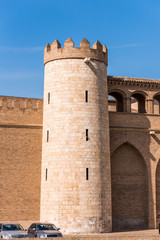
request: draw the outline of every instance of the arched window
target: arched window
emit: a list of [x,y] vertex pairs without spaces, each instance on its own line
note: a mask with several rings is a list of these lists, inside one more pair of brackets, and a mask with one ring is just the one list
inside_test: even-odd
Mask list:
[[146,112],[145,107],[145,96],[139,93],[134,93],[131,98],[131,112],[144,113]]
[[112,92],[110,92],[108,96],[109,107],[109,111],[124,112],[124,99],[122,94],[118,92],[114,91]]
[[160,114],[160,95],[155,95],[153,99],[154,99],[154,114]]

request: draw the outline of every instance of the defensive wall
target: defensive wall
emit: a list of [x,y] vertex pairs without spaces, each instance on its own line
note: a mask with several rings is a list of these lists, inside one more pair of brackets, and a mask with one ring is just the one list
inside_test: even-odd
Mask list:
[[41,168],[42,136],[43,99],[38,99],[24,98],[0,96],[0,167],[0,187],[1,191],[0,196],[0,221],[2,222],[6,221],[21,222],[24,227],[28,227],[29,223],[36,220],[39,220],[40,214],[40,188]]
[[[41,158],[43,101],[42,99],[34,99],[10,97],[1,96],[0,101],[1,105],[0,110],[0,123],[1,171],[0,180],[2,192],[0,200],[1,208],[0,207],[1,221],[19,221],[27,228],[30,222],[39,220],[40,216],[40,189],[41,167]],[[160,209],[159,201],[160,203],[160,169],[159,158],[160,152],[159,148],[160,140],[160,129],[159,124],[160,118],[160,114],[154,114],[154,107],[152,103],[152,113],[148,113],[147,107],[144,113],[131,113],[131,107],[128,107],[129,111],[117,112],[109,112],[110,138],[112,173],[112,195],[112,210],[113,214],[124,214],[124,219],[127,219],[127,212],[123,213],[122,209],[128,209],[128,215],[133,211],[131,203],[134,198],[139,195],[138,199],[134,207],[141,206],[139,210],[146,222],[148,228],[155,228],[157,223],[157,219]],[[116,80],[114,85],[113,77],[108,77],[108,81],[109,95],[114,91],[123,94],[129,94],[130,100],[137,87],[140,93],[145,94],[145,106],[148,106],[148,98],[153,104],[154,96],[159,96],[159,82],[152,80],[143,80],[139,79],[139,81],[146,85],[150,82],[152,83],[145,90],[143,85],[140,87],[136,85],[138,80],[130,79],[132,84],[129,88]],[[116,195],[113,190],[123,177],[125,180],[125,185],[122,181],[122,198]],[[134,161],[129,163],[128,169],[122,158],[126,159],[124,152],[130,154],[129,158]],[[118,169],[114,161],[118,157],[119,160],[118,165]],[[129,189],[128,193],[124,193],[124,189]],[[154,131],[156,134],[150,134],[150,131]],[[137,169],[141,170],[137,175]],[[112,221],[114,226],[114,215]],[[113,80],[110,85],[110,78]],[[114,208],[114,206],[118,206],[118,209]],[[135,162],[134,158],[139,159]],[[131,168],[133,164],[135,169]],[[121,208],[121,213],[118,212]]]
[[[1,221],[19,221],[27,228],[29,223],[36,220],[38,221],[40,216],[40,189],[41,167],[41,153],[43,103],[43,99],[34,99],[10,97],[0,96],[0,123],[1,171],[0,180],[2,193],[0,199],[1,209],[0,207]],[[116,176],[122,177],[125,176],[125,183],[124,188],[130,189],[128,195],[123,193],[121,197],[112,195],[112,209],[114,205],[119,206],[119,209],[113,209],[113,213],[117,214],[120,208],[122,212],[123,206],[126,210],[127,202],[132,202],[135,196],[140,196],[135,204],[140,205],[140,199],[143,203],[141,206],[141,212],[146,220],[149,228],[155,228],[160,209],[160,191],[160,178],[159,180],[160,173],[159,158],[160,152],[159,148],[160,140],[160,126],[159,128],[160,115],[153,113],[154,107],[152,103],[152,113],[148,113],[149,109],[144,113],[132,113],[128,106],[129,111],[119,112],[109,112],[110,136],[111,157],[112,169],[112,190],[117,183]],[[123,88],[123,84],[112,81],[112,85],[108,80],[109,94],[114,90],[116,92],[126,94],[125,88],[129,94],[130,99],[137,87],[141,93],[145,94],[145,104],[147,107],[148,101],[148,95],[153,104],[154,96],[158,96],[159,92],[159,86],[155,80],[142,80],[145,85],[152,81],[151,88],[147,87],[145,90],[142,84],[140,89],[136,84],[138,80],[132,79],[132,92],[129,87]],[[139,159],[136,164],[135,169],[131,169],[132,162],[129,163],[129,169],[134,172],[133,176],[123,171],[124,167],[121,157],[126,151],[130,152],[130,159]],[[118,171],[115,163],[114,167],[114,159],[117,159],[116,154],[123,165],[118,164]],[[146,167],[140,165],[138,161],[144,161]],[[143,174],[139,173],[137,177],[137,168],[142,170]],[[128,206],[129,215],[133,211]],[[141,186],[138,193],[136,186]],[[155,134],[150,134],[150,131],[155,131]],[[146,192],[140,191],[144,188]],[[131,185],[134,181],[134,187]]]

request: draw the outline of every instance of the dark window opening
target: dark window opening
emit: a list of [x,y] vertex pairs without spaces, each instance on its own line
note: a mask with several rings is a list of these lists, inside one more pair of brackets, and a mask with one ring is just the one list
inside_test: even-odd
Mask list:
[[88,129],[86,129],[86,141],[90,140],[89,139],[88,134]]
[[50,104],[50,92],[48,92],[48,104]]
[[85,101],[88,102],[88,91],[85,91]]
[[90,169],[86,168],[86,180],[89,180],[89,170]]
[[49,142],[49,130],[47,130],[47,142]]
[[48,177],[48,169],[46,169],[46,176],[45,180],[47,181]]

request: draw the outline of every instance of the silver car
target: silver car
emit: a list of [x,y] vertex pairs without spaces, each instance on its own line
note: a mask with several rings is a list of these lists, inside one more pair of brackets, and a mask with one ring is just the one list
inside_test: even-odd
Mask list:
[[0,223],[0,238],[4,239],[19,238],[29,238],[29,236],[24,228],[19,224],[15,223],[16,224],[12,223]]
[[62,233],[58,230],[60,230],[60,228],[57,228],[54,224],[48,223],[33,223],[28,229],[28,231],[29,237],[33,237],[33,238],[37,237],[39,238],[56,237],[62,237]]

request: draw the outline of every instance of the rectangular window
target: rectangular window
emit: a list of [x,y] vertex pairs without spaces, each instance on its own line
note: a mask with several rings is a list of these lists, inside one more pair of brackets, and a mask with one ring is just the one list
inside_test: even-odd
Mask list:
[[48,92],[48,104],[50,104],[50,92]]
[[89,170],[90,169],[86,168],[86,180],[89,180]]
[[85,102],[88,102],[88,91],[85,91]]
[[89,139],[88,134],[88,129],[86,129],[86,141],[90,140]]
[[46,167],[46,176],[45,180],[47,181],[48,177],[48,169]]
[[49,130],[47,130],[47,142],[49,142]]

